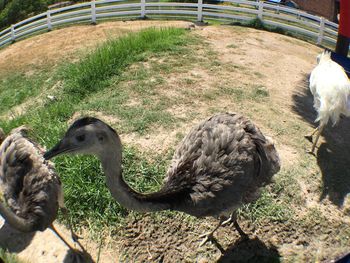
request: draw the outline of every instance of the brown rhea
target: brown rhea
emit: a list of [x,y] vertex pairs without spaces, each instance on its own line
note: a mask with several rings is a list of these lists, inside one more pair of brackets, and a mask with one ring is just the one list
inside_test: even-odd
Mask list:
[[222,113],[213,116],[195,126],[178,146],[166,175],[163,186],[158,192],[147,194],[136,192],[123,179],[121,166],[122,160],[122,145],[118,134],[108,125],[99,119],[87,117],[78,120],[72,124],[61,141],[43,156],[48,159],[63,153],[79,154],[79,153],[96,155],[101,161],[106,178],[107,185],[112,195],[120,204],[129,209],[141,212],[151,212],[169,209],[183,212],[198,217],[214,216],[220,218],[220,223],[211,232],[204,234],[205,238],[202,244],[211,239],[217,228],[224,224],[233,222],[235,227],[242,236],[247,237],[237,223],[235,212],[243,204],[252,202],[259,197],[259,189],[270,181],[273,175],[280,170],[280,162],[278,154],[271,140],[263,135],[259,129],[248,119],[239,114]]

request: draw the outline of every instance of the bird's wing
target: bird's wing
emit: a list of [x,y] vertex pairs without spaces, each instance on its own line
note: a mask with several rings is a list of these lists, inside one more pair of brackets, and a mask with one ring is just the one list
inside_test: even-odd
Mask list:
[[214,116],[195,127],[192,130],[184,139],[176,151],[171,165],[168,171],[164,186],[168,189],[174,188],[180,185],[185,189],[189,189],[193,200],[208,200],[213,197],[218,193],[229,189],[234,192],[243,189],[240,191],[248,191],[251,185],[258,186],[269,181],[273,174],[279,170],[279,158],[273,144],[268,141],[254,124],[246,118],[238,114],[220,114]]
[[26,150],[26,144],[20,138],[20,134],[12,134],[5,139],[0,148],[0,179],[4,192],[6,199],[17,198],[19,194],[22,190],[24,181],[24,177],[32,168],[33,164],[30,158],[30,154]]

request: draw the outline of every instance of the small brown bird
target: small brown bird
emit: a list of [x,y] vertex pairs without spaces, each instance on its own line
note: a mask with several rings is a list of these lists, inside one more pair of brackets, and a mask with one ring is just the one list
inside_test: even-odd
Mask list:
[[243,204],[252,202],[259,197],[259,188],[270,182],[273,175],[280,170],[280,161],[272,141],[264,136],[256,126],[248,119],[238,114],[223,113],[215,115],[195,126],[178,146],[165,178],[164,184],[160,191],[149,194],[141,194],[129,187],[123,178],[121,166],[122,160],[122,147],[120,139],[116,131],[99,119],[88,117],[78,120],[70,127],[61,141],[44,155],[47,160],[59,154],[68,153],[74,154],[81,153],[96,155],[101,161],[106,177],[106,182],[113,197],[122,205],[129,209],[141,212],[153,212],[167,209],[181,211],[197,217],[204,217],[208,216],[219,217],[220,223],[210,232],[206,234],[202,244],[211,239],[214,233],[221,225],[232,222],[240,234],[244,237],[246,236],[237,223],[235,213],[238,208]]

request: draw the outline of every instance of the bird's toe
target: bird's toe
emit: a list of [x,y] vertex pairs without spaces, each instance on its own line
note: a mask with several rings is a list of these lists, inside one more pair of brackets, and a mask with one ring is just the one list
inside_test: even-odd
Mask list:
[[210,233],[206,233],[199,236],[200,238],[204,238],[203,239],[200,244],[199,247],[201,247],[208,242],[213,240],[214,238],[213,233],[209,232]]
[[313,139],[312,135],[305,135],[304,138],[305,138],[309,141],[312,142],[313,140]]
[[72,240],[75,242],[76,242],[80,239],[82,238],[76,234],[73,232],[72,231],[71,236]]
[[310,150],[306,150],[306,154],[307,153],[316,157],[316,156],[315,152]]

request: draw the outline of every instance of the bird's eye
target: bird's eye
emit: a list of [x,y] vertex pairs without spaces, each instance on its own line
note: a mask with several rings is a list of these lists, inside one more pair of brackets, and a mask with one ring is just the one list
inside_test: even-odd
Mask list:
[[79,142],[83,142],[85,139],[85,135],[78,135],[80,136],[76,136],[76,140]]

